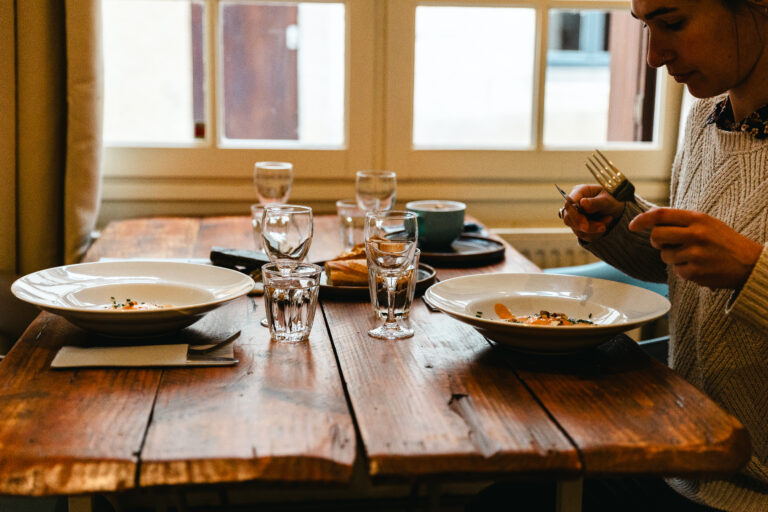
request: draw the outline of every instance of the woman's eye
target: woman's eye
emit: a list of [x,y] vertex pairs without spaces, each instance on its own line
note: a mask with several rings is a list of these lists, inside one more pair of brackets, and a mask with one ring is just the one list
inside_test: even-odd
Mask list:
[[665,28],[669,30],[675,31],[681,29],[683,25],[683,21],[676,21],[674,22],[668,22],[664,23]]

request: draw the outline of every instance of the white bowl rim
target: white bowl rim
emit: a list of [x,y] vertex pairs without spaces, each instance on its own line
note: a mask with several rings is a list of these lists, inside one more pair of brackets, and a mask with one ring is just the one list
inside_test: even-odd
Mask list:
[[[133,315],[155,315],[193,309],[208,308],[232,300],[249,292],[253,289],[255,283],[251,277],[236,270],[206,264],[177,261],[166,259],[111,259],[107,261],[86,262],[52,267],[27,274],[15,280],[11,286],[11,292],[19,299],[44,309],[60,311],[103,315],[118,314],[123,315],[127,313]],[[28,280],[33,276],[60,270],[65,271],[101,267],[119,266],[127,263],[141,267],[162,266],[185,267],[191,271],[195,270],[203,270],[209,273],[219,273],[233,278],[231,292],[223,296],[210,301],[189,303],[168,308],[126,311],[120,310],[70,306],[60,302],[53,302],[39,299],[26,293],[21,287],[25,285],[35,287],[28,284]],[[83,280],[80,284],[84,286],[74,287],[67,291],[67,294],[87,288],[100,276],[94,276],[93,280]],[[174,284],[181,284],[192,287],[205,288],[186,281],[174,281]],[[147,273],[128,276],[133,278],[152,277]],[[57,298],[61,298],[64,294],[60,294]]]
[[[630,284],[592,277],[561,274],[537,273],[520,273],[508,272],[506,273],[494,273],[467,275],[443,280],[434,284],[427,289],[425,293],[427,299],[434,306],[453,317],[464,320],[473,325],[490,328],[502,326],[513,328],[544,330],[566,334],[582,332],[588,335],[602,331],[614,330],[619,326],[641,324],[657,318],[668,312],[671,306],[669,300],[656,292]],[[506,322],[496,319],[491,319],[470,315],[456,308],[445,307],[450,301],[435,295],[440,288],[448,287],[462,281],[473,280],[489,280],[498,284],[503,280],[511,278],[552,280],[559,278],[583,283],[590,282],[597,282],[607,286],[628,290],[658,301],[658,306],[655,312],[639,317],[634,317],[627,321],[608,324],[573,326],[554,326],[521,324]],[[491,299],[493,291],[489,291],[486,295]]]

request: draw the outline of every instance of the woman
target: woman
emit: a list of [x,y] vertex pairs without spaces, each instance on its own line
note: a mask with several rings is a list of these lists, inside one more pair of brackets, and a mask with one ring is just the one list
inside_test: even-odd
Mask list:
[[668,480],[670,487],[690,500],[722,510],[768,510],[768,356],[768,105],[768,0],[632,0],[632,13],[649,31],[648,65],[663,67],[698,99],[688,118],[684,139],[674,162],[670,194],[672,208],[656,208],[638,197],[635,202],[619,203],[598,185],[576,186],[570,195],[588,213],[599,214],[600,220],[591,221],[566,204],[563,219],[587,249],[609,263],[634,276],[651,281],[668,281],[670,288],[670,365],[741,421],[750,433],[753,449],[751,460],[739,474],[724,479]]

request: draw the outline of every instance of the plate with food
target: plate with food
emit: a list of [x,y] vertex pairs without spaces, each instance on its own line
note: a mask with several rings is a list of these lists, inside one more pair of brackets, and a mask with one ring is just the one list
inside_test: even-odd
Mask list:
[[454,318],[470,325],[490,340],[526,352],[545,354],[561,354],[587,349],[598,345],[621,333],[635,328],[666,314],[670,307],[669,301],[661,295],[646,289],[623,283],[588,277],[537,273],[506,273],[463,276],[443,281],[433,285],[426,291],[425,298],[432,305]]
[[17,297],[42,309],[62,316],[77,326],[100,335],[125,338],[162,335],[190,325],[212,310],[249,292],[255,284],[250,277],[238,271],[209,265],[158,260],[111,260],[106,261],[68,265],[43,270],[21,277],[12,284],[11,291]]
[[[369,299],[367,259],[366,261],[364,244],[359,244],[339,254],[336,258],[323,262],[324,272],[321,277],[320,296],[324,298]],[[418,269],[416,288],[415,292],[417,296],[421,294],[435,281],[436,275],[435,269],[429,265],[420,263]]]

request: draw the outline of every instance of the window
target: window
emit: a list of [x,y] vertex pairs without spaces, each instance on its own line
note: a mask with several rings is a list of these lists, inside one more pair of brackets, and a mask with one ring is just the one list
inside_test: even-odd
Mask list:
[[626,1],[607,2],[544,0],[302,0],[106,0],[103,4],[106,78],[105,125],[106,156],[103,219],[149,213],[242,213],[255,198],[250,178],[255,160],[286,160],[294,163],[295,184],[291,199],[331,212],[336,199],[353,194],[353,172],[363,168],[387,168],[399,173],[398,202],[429,197],[468,201],[470,213],[491,224],[547,224],[541,215],[560,201],[550,188],[554,179],[565,186],[588,179],[582,161],[593,146],[607,150],[651,199],[663,199],[676,141],[681,87],[657,77],[644,63],[645,41],[639,23],[630,18]]

